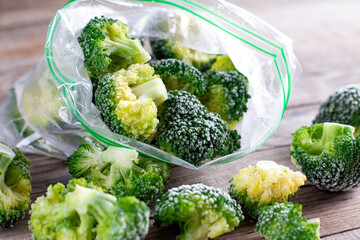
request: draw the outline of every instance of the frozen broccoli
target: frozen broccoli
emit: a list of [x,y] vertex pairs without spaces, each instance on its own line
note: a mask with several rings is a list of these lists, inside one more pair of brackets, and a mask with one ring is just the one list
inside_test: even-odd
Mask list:
[[201,98],[201,102],[212,112],[218,113],[223,120],[227,121],[230,129],[235,129],[237,121],[240,121],[243,115],[247,110],[247,103],[250,96],[248,93],[248,81],[246,77],[239,72],[235,71],[225,72],[227,71],[219,71],[215,70],[213,71],[209,71],[205,73],[205,78],[208,83],[208,88],[206,94]]
[[303,185],[306,178],[301,172],[294,172],[288,168],[271,161],[260,161],[254,166],[250,166],[239,171],[239,172],[235,177],[230,180],[231,184],[229,189],[229,193],[232,198],[236,199],[243,209],[245,213],[255,219],[258,215],[258,213],[261,208],[274,202],[282,202],[286,201],[297,192],[300,186]]
[[227,55],[220,55],[216,57],[216,61],[212,64],[210,70],[231,71],[237,71],[237,70],[231,60],[229,56]]
[[159,134],[156,139],[157,144],[163,150],[187,161],[197,166],[201,165],[204,160],[210,159],[232,153],[240,148],[240,135],[235,131],[229,130],[225,121],[221,119],[219,115],[209,112],[207,108],[201,104],[199,100],[188,92],[175,90],[169,92],[169,98],[163,104],[159,113],[160,122],[158,132]]
[[320,219],[316,218],[316,219],[307,220],[301,217],[302,211],[302,206],[298,204],[294,204],[289,202],[285,202],[283,203],[275,203],[271,205],[265,207],[260,210],[260,214],[256,226],[256,231],[257,231],[266,237],[267,240],[282,240],[286,239],[307,240],[320,240]]
[[134,196],[148,204],[153,203],[162,192],[169,179],[171,171],[170,166],[166,163],[148,158],[140,157],[136,151],[129,149],[103,146],[98,144],[87,143],[80,146],[67,160],[70,174],[75,178],[84,178],[103,188],[109,193],[117,197],[128,196]]
[[151,142],[159,121],[157,117],[157,108],[167,97],[167,93],[166,88],[159,76],[154,74],[154,69],[147,64],[143,65],[135,64],[130,66],[127,70],[123,69],[111,74],[107,74],[99,79],[98,86],[95,95],[95,104],[100,111],[105,123],[113,132],[138,139],[147,142]]
[[96,17],[90,20],[85,27],[84,27],[78,40],[84,54],[84,64],[86,68],[90,73],[89,75],[101,76],[104,74],[114,72],[122,68],[126,68],[132,64],[138,63],[141,64],[147,62],[150,58],[150,56],[146,50],[142,47],[141,42],[137,39],[133,39],[128,37],[129,30],[128,26],[120,22],[120,21],[102,16],[101,18]]
[[200,97],[204,95],[206,91],[207,83],[203,75],[200,71],[193,67],[180,60],[174,59],[164,59],[162,60],[151,61],[149,64],[154,68],[156,74],[159,74],[165,85],[168,91],[173,90],[183,90],[188,92],[196,96]]
[[28,209],[30,202],[30,196],[31,188],[30,179],[31,181],[29,166],[30,168],[30,160],[21,153],[19,149],[10,147],[4,143],[0,143],[0,232],[11,227],[18,221],[24,218],[26,209]]
[[300,167],[302,171],[306,176],[309,181],[320,189],[334,191],[344,191],[358,186],[360,181],[360,137],[355,135],[354,127],[335,123],[323,123],[299,128],[296,132],[292,134],[293,138],[291,145],[291,149],[290,153],[293,163]]
[[86,240],[97,239],[109,239],[138,240],[146,235],[148,231],[150,211],[146,204],[138,200],[134,197],[126,197],[118,199],[110,194],[103,193],[101,189],[87,182],[83,179],[74,179],[69,182],[66,189],[63,184],[59,183],[53,186],[49,186],[47,192],[47,196],[40,196],[31,207],[31,217],[29,222],[29,226],[33,233],[34,240],[47,239],[82,239]]
[[348,86],[338,90],[333,94],[324,102],[322,104],[316,117],[313,123],[333,122],[355,126],[356,130],[360,130],[360,85],[354,85],[352,86]]
[[193,185],[184,185],[177,188],[172,188],[157,201],[155,206],[154,221],[155,219],[154,225],[158,227],[176,224],[180,225],[180,235],[178,235],[176,239],[183,240],[205,240],[209,238],[214,238],[231,231],[238,225],[243,218],[241,208],[227,193],[225,193],[218,189],[201,184],[195,184]]

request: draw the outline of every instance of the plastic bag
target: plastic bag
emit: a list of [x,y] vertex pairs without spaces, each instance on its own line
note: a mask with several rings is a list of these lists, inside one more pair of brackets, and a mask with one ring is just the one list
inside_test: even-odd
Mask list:
[[[196,169],[192,164],[152,146],[112,132],[108,128],[103,122],[99,113],[92,102],[92,85],[83,64],[84,59],[83,54],[77,39],[83,27],[95,16],[104,16],[117,19],[127,24],[131,30],[131,37],[143,39],[146,47],[150,39],[166,39],[192,49],[214,54],[228,54],[237,69],[249,79],[249,92],[251,96],[248,106],[248,110],[241,121],[237,124],[236,129],[242,138],[242,147],[235,153],[215,159],[204,164],[199,168],[226,163],[240,158],[253,151],[266,141],[277,128],[283,116],[289,97],[291,86],[301,73],[300,66],[293,52],[290,39],[256,17],[242,9],[225,1],[205,0],[192,1],[184,0],[155,1],[149,0],[128,1],[122,0],[79,0],[71,1],[58,11],[50,25],[46,45],[46,58],[52,78],[57,81],[60,93],[72,114],[90,134],[103,143],[114,146],[132,148],[144,155],[189,168]],[[83,134],[83,130],[74,119],[67,119],[67,127],[75,127],[75,135],[79,133]],[[40,136],[53,134],[42,130]],[[43,68],[39,67],[34,72],[42,72]]]

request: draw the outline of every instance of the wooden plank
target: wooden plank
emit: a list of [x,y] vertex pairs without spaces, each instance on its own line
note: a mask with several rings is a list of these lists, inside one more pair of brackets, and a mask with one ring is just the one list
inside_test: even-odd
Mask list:
[[323,239],[321,240],[356,240],[360,239],[360,229],[354,229],[356,230],[347,231],[337,234],[321,238]]

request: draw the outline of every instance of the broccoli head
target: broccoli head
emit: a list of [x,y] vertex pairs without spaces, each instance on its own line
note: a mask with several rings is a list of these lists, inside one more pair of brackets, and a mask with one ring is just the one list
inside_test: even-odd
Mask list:
[[218,113],[223,120],[227,121],[230,129],[235,129],[236,123],[241,120],[242,116],[247,110],[247,103],[250,96],[248,93],[248,81],[246,77],[239,72],[235,71],[226,72],[226,71],[216,71],[209,71],[205,73],[205,77],[208,83],[208,88],[206,94],[201,98],[201,102],[212,112]]
[[333,122],[355,126],[356,130],[360,130],[360,85],[354,85],[340,89],[333,94],[321,105],[318,113],[313,122],[314,123]]
[[235,131],[229,130],[225,121],[221,119],[219,115],[209,112],[207,108],[201,104],[199,100],[188,92],[175,90],[169,92],[169,98],[163,104],[159,113],[160,122],[158,132],[159,134],[156,139],[156,143],[163,150],[187,161],[197,166],[201,165],[202,161],[232,153],[240,148],[240,135]]
[[33,239],[81,239],[87,240],[96,239],[112,239],[137,240],[144,237],[148,231],[150,211],[146,204],[138,200],[134,197],[126,197],[117,199],[113,196],[102,192],[101,188],[98,188],[92,184],[87,182],[83,179],[74,179],[69,182],[67,188],[61,183],[48,187],[47,196],[41,196],[32,204],[31,215],[29,226],[33,233]]
[[109,193],[117,197],[130,196],[134,196],[148,204],[153,203],[162,192],[170,176],[171,171],[170,166],[166,163],[148,158],[139,157],[138,153],[133,150],[90,143],[84,143],[67,159],[70,174],[75,178],[84,178],[89,181],[102,188]]
[[258,213],[261,208],[274,202],[282,202],[287,201],[289,197],[295,195],[301,185],[303,185],[306,178],[301,172],[294,172],[288,168],[271,161],[260,161],[254,166],[250,166],[239,171],[239,172],[235,177],[231,179],[231,184],[229,189],[229,193],[232,198],[236,199],[243,209],[245,213],[255,219],[258,215]]
[[296,132],[292,134],[293,137],[290,154],[293,162],[299,167],[306,176],[309,181],[320,189],[334,191],[344,191],[358,186],[360,181],[360,136],[355,136],[354,127],[335,123],[324,123],[300,127]]
[[111,131],[143,141],[147,142],[151,142],[159,121],[157,117],[157,106],[167,99],[167,94],[166,88],[159,76],[154,74],[154,69],[147,64],[143,65],[135,64],[130,66],[127,70],[123,69],[111,74],[107,74],[100,78],[98,82],[98,86],[95,95],[95,104],[101,113],[104,121]]
[[84,64],[90,75],[102,76],[104,74],[113,72],[123,68],[126,68],[132,64],[138,63],[141,64],[147,62],[150,58],[150,56],[146,50],[142,47],[141,42],[137,39],[128,38],[129,30],[128,26],[120,22],[120,21],[102,16],[101,18],[96,17],[90,20],[86,26],[84,27],[78,40],[84,54]]
[[261,209],[257,224],[255,230],[265,236],[267,240],[281,240],[285,239],[308,240],[320,240],[320,220],[319,218],[307,220],[301,217],[302,211],[302,206],[298,204],[294,204],[289,202],[282,203],[274,203]]
[[30,179],[31,181],[29,166],[30,168],[30,160],[21,153],[19,149],[10,147],[4,143],[0,143],[0,232],[14,225],[18,221],[24,218],[26,209],[28,209],[30,202],[30,196],[31,188]]
[[241,208],[228,194],[218,189],[201,184],[196,184],[192,185],[184,185],[177,188],[172,188],[157,201],[155,206],[154,221],[154,225],[158,227],[176,224],[180,225],[180,235],[175,239],[184,240],[205,240],[209,238],[214,238],[228,232],[232,231],[243,219]]
[[200,71],[193,67],[180,60],[174,59],[164,59],[162,60],[156,60],[149,63],[154,69],[156,74],[159,74],[165,85],[168,91],[173,90],[183,90],[188,92],[196,96],[200,97],[205,94],[206,90],[207,83],[203,75]]
[[231,60],[229,56],[227,55],[220,55],[218,56],[217,56],[215,61],[211,66],[210,70],[231,71],[237,71],[237,70]]

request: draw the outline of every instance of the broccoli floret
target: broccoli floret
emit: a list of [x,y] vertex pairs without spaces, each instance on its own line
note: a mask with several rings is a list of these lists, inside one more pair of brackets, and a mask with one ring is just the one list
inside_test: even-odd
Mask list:
[[289,202],[285,202],[283,203],[275,203],[269,206],[267,206],[261,209],[256,226],[256,231],[257,231],[266,237],[267,240],[282,240],[286,239],[307,240],[320,240],[320,219],[316,218],[316,219],[307,220],[301,217],[302,211],[302,206],[298,204],[294,204]]
[[291,145],[291,149],[290,153],[293,163],[300,167],[302,171],[306,176],[309,181],[320,189],[334,191],[344,191],[358,186],[360,181],[360,136],[354,137],[354,127],[335,123],[324,123],[300,127],[296,132],[292,134],[293,138]]
[[201,104],[199,100],[188,92],[175,90],[169,92],[168,98],[163,104],[159,113],[160,122],[158,132],[159,134],[156,139],[156,143],[163,150],[187,161],[197,166],[201,165],[202,161],[231,153],[241,148],[240,135],[235,131],[229,130],[225,121],[221,119],[219,115],[209,112],[207,108]]
[[180,60],[174,59],[164,59],[162,60],[152,61],[149,63],[154,69],[156,74],[159,74],[165,85],[168,91],[175,90],[183,90],[188,92],[196,96],[200,97],[204,95],[206,91],[207,83],[203,75],[200,71],[193,67]]
[[212,64],[210,70],[231,71],[237,71],[237,70],[231,60],[229,56],[227,55],[221,55],[216,57],[216,61]]
[[245,213],[255,219],[258,215],[258,213],[261,208],[274,202],[282,202],[286,201],[297,192],[300,186],[303,185],[306,178],[301,172],[294,172],[288,168],[271,161],[260,161],[254,166],[250,166],[239,171],[239,172],[235,177],[230,180],[231,184],[229,188],[229,193],[232,198],[236,199],[243,209]]
[[355,86],[350,86],[340,89],[333,94],[321,105],[318,113],[313,122],[314,123],[334,122],[344,124],[351,125],[355,127],[357,131],[360,130],[360,85],[353,85]]
[[154,40],[150,41],[153,54],[154,54],[157,59],[165,59],[172,58],[181,60],[188,64],[193,66],[203,71],[208,70],[211,66],[211,64],[215,61],[216,55],[198,51],[188,48],[178,44],[173,43],[168,40]]
[[141,42],[137,39],[133,39],[128,37],[129,30],[128,26],[120,22],[120,21],[102,16],[101,18],[96,17],[90,20],[88,24],[84,27],[78,40],[85,57],[84,62],[86,69],[90,72],[90,76],[94,75],[101,76],[104,74],[114,72],[122,68],[126,68],[132,64],[139,63],[141,64],[147,62],[150,58],[150,56],[146,50],[142,47]]
[[151,142],[159,121],[157,118],[157,106],[167,99],[167,94],[166,88],[159,76],[154,74],[154,69],[147,64],[143,65],[135,64],[130,66],[127,70],[123,69],[111,74],[107,74],[99,79],[98,86],[95,95],[95,104],[100,111],[105,123],[113,132],[127,136],[147,142]]
[[240,205],[237,204],[235,200],[231,199],[229,195],[221,190],[201,184],[195,184],[193,185],[184,185],[177,188],[172,188],[157,201],[155,206],[154,221],[154,225],[158,227],[176,224],[180,225],[180,235],[175,239],[184,240],[205,240],[209,238],[214,238],[231,231],[239,224],[243,217]]
[[237,122],[240,121],[243,115],[247,110],[247,103],[250,96],[248,93],[248,81],[246,77],[239,72],[235,71],[225,72],[227,71],[209,71],[205,73],[205,79],[207,79],[208,84],[208,88],[206,94],[200,99],[203,104],[212,112],[218,113],[223,120],[227,121],[230,129],[235,129]]
[[31,166],[30,160],[23,155],[18,148],[12,148],[3,143],[0,143],[0,232],[11,227],[18,221],[24,218],[26,209],[28,209],[30,202],[30,197],[31,187],[30,180],[31,180],[29,167]]
[[70,174],[75,178],[84,178],[103,188],[109,193],[117,197],[128,196],[134,196],[148,204],[152,204],[163,191],[170,176],[171,171],[170,166],[166,163],[148,158],[139,157],[138,153],[133,150],[108,146],[103,146],[98,144],[86,143],[78,148],[67,160]]
[[63,184],[59,183],[53,186],[49,186],[47,190],[47,196],[40,196],[31,207],[31,217],[29,222],[29,226],[33,233],[34,240],[41,239],[82,239],[86,240],[95,239],[112,239],[137,240],[144,237],[148,231],[150,211],[146,204],[138,200],[134,197],[126,197],[118,199],[110,194],[103,193],[101,189],[87,182],[83,179],[74,179],[69,182],[66,189]]

